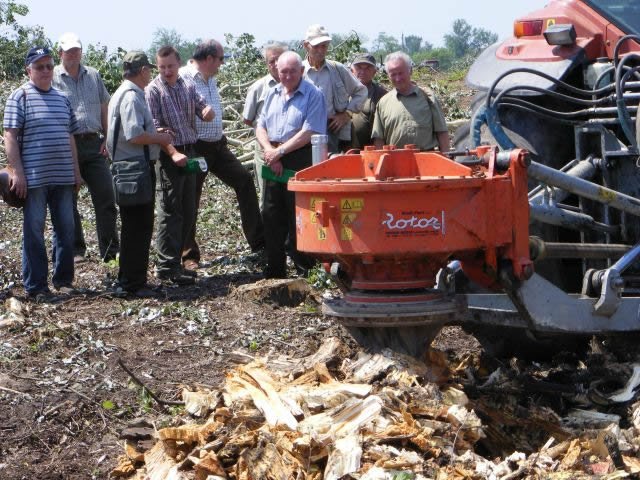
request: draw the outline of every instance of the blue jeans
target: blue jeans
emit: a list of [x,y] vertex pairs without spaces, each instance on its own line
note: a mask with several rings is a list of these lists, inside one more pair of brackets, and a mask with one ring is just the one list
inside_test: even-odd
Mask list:
[[22,260],[23,280],[24,287],[27,293],[32,295],[42,292],[48,291],[48,261],[44,236],[47,208],[49,209],[54,232],[52,240],[53,249],[52,253],[53,273],[52,281],[55,287],[59,287],[72,284],[74,276],[74,253],[73,249],[74,235],[73,200],[74,187],[70,185],[66,186],[47,186],[29,189],[24,207]]

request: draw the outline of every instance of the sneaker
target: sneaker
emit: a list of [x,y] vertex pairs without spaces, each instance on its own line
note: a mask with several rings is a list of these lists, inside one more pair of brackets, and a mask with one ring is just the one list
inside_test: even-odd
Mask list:
[[197,272],[193,270],[183,269],[184,270],[180,273],[183,275],[189,276],[195,278],[199,275],[198,274]]
[[85,263],[87,260],[87,258],[83,255],[78,254],[74,255],[74,263],[77,264]]

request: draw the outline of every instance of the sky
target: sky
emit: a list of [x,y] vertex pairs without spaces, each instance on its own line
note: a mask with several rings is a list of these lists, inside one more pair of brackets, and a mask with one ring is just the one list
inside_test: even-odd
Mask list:
[[417,35],[436,46],[442,46],[444,34],[451,32],[454,19],[462,18],[475,27],[482,27],[498,34],[500,39],[511,36],[514,18],[544,7],[548,0],[446,0],[435,2],[424,0],[404,0],[400,9],[393,1],[324,0],[315,2],[283,0],[269,2],[253,0],[225,0],[221,1],[181,0],[175,2],[140,0],[55,0],[16,0],[29,7],[30,12],[18,22],[24,25],[40,25],[51,40],[55,42],[63,32],[72,31],[79,35],[84,45],[99,43],[113,52],[117,47],[147,50],[152,42],[154,32],[161,28],[174,29],[186,40],[214,38],[224,42],[224,33],[230,33],[236,36],[246,32],[254,35],[258,47],[271,40],[287,41],[302,38],[309,24],[320,23],[331,33],[345,34],[353,30],[366,37],[365,48],[381,31],[400,39],[400,35]]

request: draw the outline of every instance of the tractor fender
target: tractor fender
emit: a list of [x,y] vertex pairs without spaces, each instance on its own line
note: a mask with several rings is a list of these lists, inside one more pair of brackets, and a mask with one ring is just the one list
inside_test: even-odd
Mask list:
[[[567,75],[571,71],[576,67],[582,66],[586,58],[584,48],[576,47],[573,54],[565,58],[560,58],[550,61],[503,60],[496,55],[498,49],[502,46],[502,42],[497,42],[483,51],[470,68],[466,78],[467,84],[475,89],[487,91],[498,77],[504,73],[515,68],[528,68],[537,70],[562,81]],[[549,90],[556,88],[554,83],[539,76],[527,73],[515,73],[502,79],[496,87],[496,92],[509,87],[520,85],[530,85]],[[537,93],[529,90],[517,92],[523,95],[537,95]]]

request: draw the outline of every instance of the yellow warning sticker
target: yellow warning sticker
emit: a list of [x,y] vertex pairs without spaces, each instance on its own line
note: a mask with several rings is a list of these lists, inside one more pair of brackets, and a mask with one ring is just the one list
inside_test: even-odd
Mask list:
[[357,213],[342,213],[341,216],[341,224],[344,225],[349,225],[354,223],[357,217]]
[[321,197],[311,197],[310,200],[310,209],[314,210],[316,207],[316,203],[319,202],[324,201],[325,199]]
[[364,198],[343,198],[340,203],[341,207],[341,210],[346,211],[361,211],[364,206]]
[[319,227],[317,231],[317,236],[318,240],[323,241],[327,239],[327,231],[325,227]]
[[553,18],[548,18],[546,24],[546,28],[548,28],[556,24],[556,20]]
[[310,213],[310,221],[313,225],[314,224],[318,223],[318,217],[315,211],[311,210],[313,211],[308,212]]
[[353,238],[353,231],[350,227],[342,226],[341,229],[341,240],[346,241],[351,241]]

